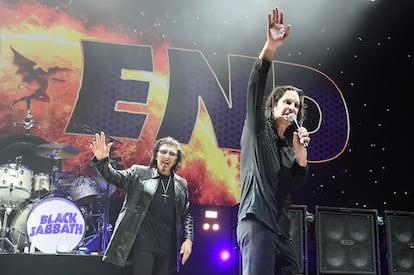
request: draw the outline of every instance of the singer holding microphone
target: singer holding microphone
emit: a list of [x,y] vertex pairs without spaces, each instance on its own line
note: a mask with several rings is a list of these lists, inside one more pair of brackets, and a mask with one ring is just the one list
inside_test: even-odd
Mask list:
[[242,275],[300,275],[298,260],[290,234],[290,220],[288,213],[292,200],[292,193],[304,185],[308,174],[307,149],[310,139],[307,129],[301,126],[305,118],[304,92],[296,87],[288,85],[275,87],[272,91],[266,92],[265,87],[267,76],[277,49],[288,39],[291,31],[291,25],[284,25],[284,12],[278,8],[274,8],[267,16],[267,38],[261,52],[252,69],[248,84],[246,117],[241,139],[241,164],[240,169],[241,193],[237,229],[237,240],[241,251],[242,263]]

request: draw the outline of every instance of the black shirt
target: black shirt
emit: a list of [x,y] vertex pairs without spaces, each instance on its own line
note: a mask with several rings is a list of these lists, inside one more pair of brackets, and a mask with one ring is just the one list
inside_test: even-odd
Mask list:
[[169,253],[171,247],[174,247],[176,241],[175,216],[175,209],[174,180],[173,176],[168,177],[161,174],[157,189],[142,225],[140,232],[139,232],[134,245],[134,252],[142,252],[142,251],[158,253]]
[[240,173],[241,187],[241,195],[238,216],[239,221],[243,219],[249,214],[253,214],[255,218],[263,222],[268,228],[277,233],[289,237],[290,222],[288,212],[291,201],[291,192],[304,185],[308,171],[308,166],[304,167],[299,166],[295,160],[296,154],[292,147],[287,146],[276,139],[272,124],[264,116],[264,102],[269,93],[265,93],[267,76],[271,63],[265,60],[258,59],[255,64],[250,75],[248,86],[246,117],[241,139]]

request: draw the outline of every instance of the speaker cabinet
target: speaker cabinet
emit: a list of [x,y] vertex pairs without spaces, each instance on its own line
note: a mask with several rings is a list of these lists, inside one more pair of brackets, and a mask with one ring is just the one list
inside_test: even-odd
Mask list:
[[390,211],[386,210],[384,211],[387,248],[387,252],[389,272],[390,275],[403,275],[414,274],[414,212]]
[[315,226],[317,242],[317,274],[356,274],[360,275],[367,274],[380,274],[378,226],[378,215],[377,210],[344,208],[326,207],[315,206],[315,211]]
[[291,205],[289,212],[288,212],[291,219],[291,224],[290,233],[292,237],[296,253],[297,253],[297,258],[299,262],[299,270],[301,275],[305,275],[308,274],[307,257],[307,239],[306,228],[305,223],[306,225],[306,217],[307,207],[304,205]]

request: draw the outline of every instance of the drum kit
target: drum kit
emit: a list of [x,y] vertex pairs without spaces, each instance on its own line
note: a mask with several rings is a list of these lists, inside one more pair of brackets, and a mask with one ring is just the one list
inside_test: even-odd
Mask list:
[[[71,252],[81,247],[87,247],[90,251],[101,252],[105,250],[111,231],[111,225],[109,221],[109,207],[110,197],[116,188],[107,182],[96,173],[92,176],[60,171],[61,161],[79,154],[80,150],[68,144],[54,143],[33,144],[22,142],[17,142],[24,144],[24,150],[14,160],[0,166],[0,252],[12,253],[37,251],[47,253]],[[49,160],[50,172],[32,170],[25,160],[27,152],[33,153],[36,157]],[[23,148],[19,143],[18,148]]]

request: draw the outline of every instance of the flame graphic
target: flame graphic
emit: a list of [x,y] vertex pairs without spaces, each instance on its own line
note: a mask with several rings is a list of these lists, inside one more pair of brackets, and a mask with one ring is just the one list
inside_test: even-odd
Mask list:
[[[55,7],[49,7],[36,3],[20,3],[10,4],[0,3],[0,10],[0,45],[1,49],[0,62],[0,139],[13,134],[25,134],[21,123],[26,116],[27,106],[22,102],[11,107],[11,102],[16,98],[30,94],[30,90],[17,88],[22,79],[16,72],[16,67],[13,63],[13,53],[10,49],[11,46],[26,57],[37,62],[36,66],[46,69],[55,66],[70,68],[70,71],[60,72],[58,77],[65,82],[50,82],[47,91],[51,98],[49,103],[33,100],[31,106],[34,125],[30,130],[31,135],[42,138],[49,143],[64,143],[80,149],[80,153],[73,157],[62,160],[63,171],[73,171],[79,176],[96,176],[90,164],[92,154],[89,149],[90,135],[74,135],[64,134],[81,86],[82,66],[82,53],[80,40],[85,39],[115,43],[138,44],[139,36],[106,27],[102,25],[87,25],[82,17],[76,18]],[[200,110],[190,142],[182,145],[186,156],[182,168],[177,172],[187,179],[189,184],[190,198],[193,203],[217,205],[233,205],[238,202],[239,190],[239,152],[218,148],[212,123],[204,105],[200,102]],[[137,113],[141,112],[148,113],[148,120],[139,140],[122,139],[123,145],[116,145],[116,154],[122,156],[121,166],[127,167],[134,163],[148,164],[151,156],[151,151],[163,114],[160,110],[164,110],[168,96],[168,65],[167,48],[171,45],[164,41],[153,46],[154,60],[154,73],[124,71],[123,76],[127,78],[151,79],[151,83],[148,104],[119,104],[117,108]],[[37,83],[31,83],[30,88],[35,90]]]

